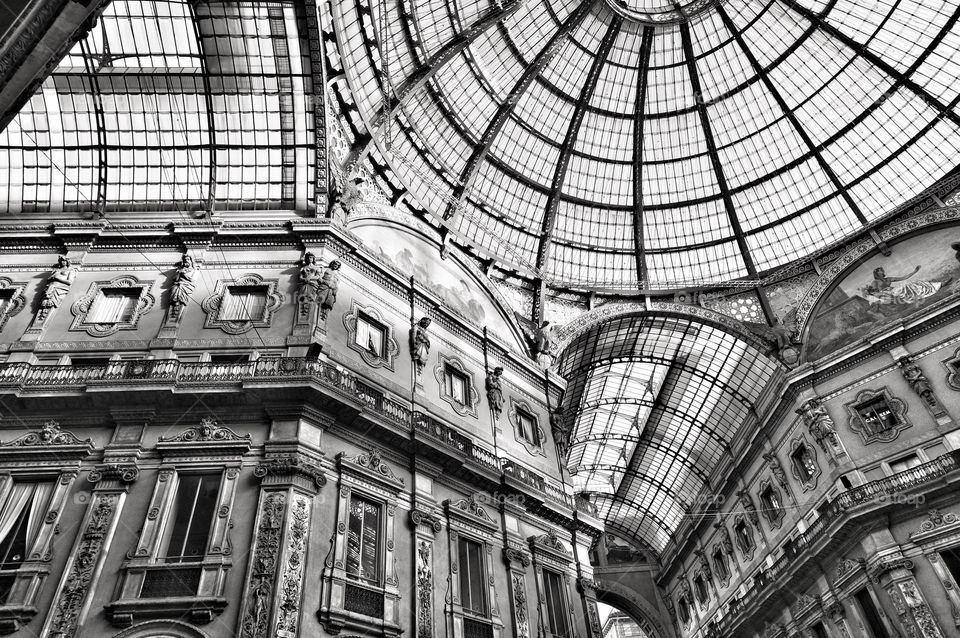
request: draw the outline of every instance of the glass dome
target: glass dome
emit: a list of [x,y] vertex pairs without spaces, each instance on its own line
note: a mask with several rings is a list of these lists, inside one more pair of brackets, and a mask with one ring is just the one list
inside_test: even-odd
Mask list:
[[718,284],[757,276],[843,239],[885,216],[955,168],[960,135],[957,109],[960,37],[956,23],[958,3],[907,1],[748,0],[665,2],[657,0],[531,0],[512,2],[432,0],[405,5],[372,1],[369,14],[352,2],[333,2],[333,23],[343,76],[360,117],[349,116],[359,141],[345,159],[348,169],[370,156],[417,206],[445,225],[454,240],[507,268],[560,285],[627,289]]

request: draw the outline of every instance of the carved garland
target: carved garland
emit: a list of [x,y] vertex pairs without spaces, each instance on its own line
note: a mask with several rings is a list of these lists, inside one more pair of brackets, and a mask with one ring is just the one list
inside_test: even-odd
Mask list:
[[61,429],[59,423],[54,420],[47,420],[39,431],[27,433],[14,440],[4,443],[0,442],[0,447],[27,447],[60,446],[89,445],[92,443],[91,439],[81,440],[72,433]]
[[[149,311],[155,304],[155,298],[150,293],[153,282],[142,281],[133,276],[125,275],[113,279],[109,281],[101,281],[92,283],[86,294],[78,299],[71,307],[71,312],[75,318],[69,330],[81,330],[94,337],[103,337],[111,335],[120,330],[135,330],[141,317]],[[127,289],[139,291],[133,313],[127,318],[116,322],[106,323],[97,323],[89,321],[88,314],[104,289]]]

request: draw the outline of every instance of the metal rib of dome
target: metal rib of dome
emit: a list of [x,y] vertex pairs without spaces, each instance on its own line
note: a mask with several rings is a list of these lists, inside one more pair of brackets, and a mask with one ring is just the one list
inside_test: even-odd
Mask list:
[[[429,0],[412,4],[383,1],[333,3],[333,26],[345,76],[357,110],[358,141],[345,160],[349,168],[374,152],[390,165],[389,179],[448,227],[454,238],[509,268],[562,285],[607,288],[707,285],[757,275],[831,245],[885,216],[955,168],[960,141],[959,94],[954,79],[960,71],[958,2],[814,0],[739,0],[669,3],[652,0],[530,0],[515,2]],[[641,17],[690,9],[678,20]],[[385,110],[383,68],[389,73],[390,100]]]

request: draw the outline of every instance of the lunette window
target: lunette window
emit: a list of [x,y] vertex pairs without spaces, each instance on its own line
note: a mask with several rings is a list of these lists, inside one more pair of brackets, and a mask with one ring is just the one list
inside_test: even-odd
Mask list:
[[179,477],[175,502],[174,518],[166,553],[166,561],[173,563],[201,561],[205,557],[220,487],[221,476],[218,472],[205,474],[184,474]]
[[380,569],[382,514],[383,509],[381,505],[353,494],[350,499],[345,569],[347,574],[359,579],[379,584],[380,580]]

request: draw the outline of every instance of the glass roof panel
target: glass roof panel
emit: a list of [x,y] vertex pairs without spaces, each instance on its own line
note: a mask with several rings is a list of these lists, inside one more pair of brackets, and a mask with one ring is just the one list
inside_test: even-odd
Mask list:
[[[849,0],[737,0],[679,3],[686,22],[670,19],[658,25],[636,12],[658,7],[639,0],[530,0],[515,10],[495,1],[452,5],[438,0],[414,4],[409,21],[428,31],[429,51],[439,51],[496,11],[510,15],[468,38],[475,63],[449,62],[464,73],[442,74],[419,60],[417,69],[398,67],[407,78],[419,72],[443,76],[434,94],[416,104],[422,116],[402,122],[413,130],[438,126],[429,109],[452,111],[473,138],[457,151],[475,162],[450,161],[442,180],[393,178],[392,188],[409,190],[415,202],[438,201],[425,210],[437,216],[468,201],[485,202],[476,214],[494,219],[454,223],[455,238],[486,252],[503,251],[503,237],[485,237],[512,225],[541,236],[516,233],[523,245],[508,258],[522,272],[554,284],[610,288],[723,281],[760,273],[784,263],[782,248],[797,258],[839,241],[903,203],[902,190],[876,188],[874,174],[888,174],[895,157],[917,157],[960,134],[931,124],[936,119],[960,126],[956,103],[957,4],[885,0],[867,5]],[[929,159],[899,164],[918,191],[956,167],[956,160],[934,151]],[[362,68],[347,71],[350,85],[358,84],[360,121],[368,121],[378,102]],[[870,211],[854,210],[836,197],[845,187],[871,182]],[[581,252],[570,235],[580,222],[590,227],[595,256]],[[343,10],[343,22],[333,21],[338,42],[350,42],[356,19]],[[840,213],[839,223],[814,228],[797,227],[820,219],[827,210]],[[376,67],[380,53],[364,56],[348,52],[351,64]],[[636,282],[637,256],[644,254],[647,282]],[[402,161],[403,145],[393,144],[387,160]],[[448,186],[463,186],[461,199],[451,202]],[[391,22],[408,20],[387,4]],[[445,133],[423,137],[425,150]],[[804,245],[785,237],[799,234],[811,240]],[[422,44],[407,42],[394,48],[411,51]],[[738,220],[745,237],[736,238],[732,220]],[[443,139],[435,142],[448,153],[453,142]],[[381,127],[375,150],[384,153]],[[643,246],[629,246],[635,235],[642,236]],[[499,108],[503,123],[489,126]],[[368,16],[364,28],[373,33],[376,26]],[[506,105],[506,95],[516,88],[518,96]],[[633,233],[638,222],[649,232]],[[556,216],[545,215],[559,201]],[[520,189],[524,195],[495,193]],[[909,71],[916,85],[903,81]]]

